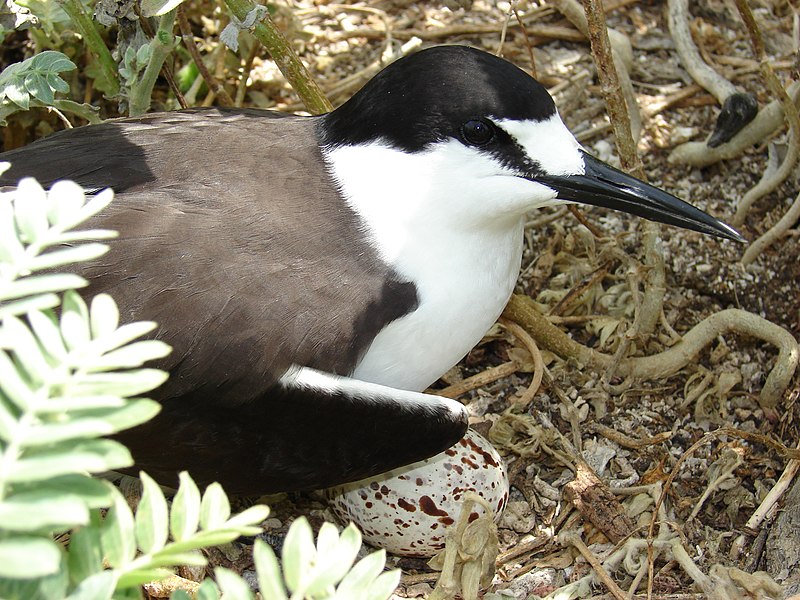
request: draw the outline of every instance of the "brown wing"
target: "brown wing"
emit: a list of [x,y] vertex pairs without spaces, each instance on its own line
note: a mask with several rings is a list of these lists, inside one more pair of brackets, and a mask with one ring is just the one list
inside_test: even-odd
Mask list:
[[[154,336],[172,345],[174,352],[159,365],[172,373],[156,396],[165,408],[159,417],[123,436],[141,467],[164,475],[186,467],[202,481],[234,482],[239,491],[260,492],[333,484],[397,466],[436,453],[460,437],[466,422],[463,417],[428,421],[429,415],[390,401],[386,392],[365,404],[354,393],[287,389],[275,383],[292,364],[344,375],[351,372],[368,343],[388,323],[416,308],[416,289],[379,260],[363,238],[358,217],[344,205],[323,164],[313,118],[281,117],[265,111],[194,110],[151,115],[63,132],[0,157],[13,163],[0,182],[8,184],[30,174],[44,183],[70,177],[90,189],[114,188],[118,198],[92,225],[120,231],[108,254],[81,269],[90,282],[89,295],[107,291],[115,298],[126,320],[154,320],[160,325]],[[406,451],[386,452],[386,445],[369,449],[381,435],[375,424],[394,413],[398,419],[386,421],[385,440],[389,445],[399,423],[418,425]],[[341,447],[324,461],[308,448]],[[369,435],[364,423],[373,423]]]

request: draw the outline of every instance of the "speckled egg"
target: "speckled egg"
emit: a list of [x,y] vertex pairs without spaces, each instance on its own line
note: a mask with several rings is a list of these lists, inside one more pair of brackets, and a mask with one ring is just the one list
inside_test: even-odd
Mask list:
[[[444,548],[446,528],[456,522],[461,510],[461,501],[465,492],[474,490],[495,510],[496,518],[500,516],[508,500],[509,484],[506,469],[500,456],[488,441],[473,430],[469,430],[465,437],[449,449],[431,458],[384,474],[327,490],[331,507],[342,523],[354,522],[362,530],[364,541],[398,555],[424,557],[432,556]],[[477,518],[484,510],[478,506],[471,519]]]

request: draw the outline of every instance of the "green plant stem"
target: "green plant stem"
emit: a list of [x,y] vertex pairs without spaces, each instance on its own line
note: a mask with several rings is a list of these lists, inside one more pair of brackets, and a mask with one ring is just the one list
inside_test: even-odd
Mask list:
[[[255,24],[252,30],[255,37],[263,44],[282,73],[304,103],[309,112],[313,114],[321,114],[332,110],[332,106],[292,48],[289,42],[277,28],[267,13],[261,22]],[[237,19],[243,22],[256,5],[252,0],[224,0],[230,10]]]
[[98,60],[101,70],[111,86],[110,97],[118,95],[120,85],[118,69],[116,63],[91,17],[86,12],[80,0],[56,0],[61,7],[67,14],[80,33],[94,58]]
[[174,47],[175,40],[172,31],[175,23],[176,9],[160,16],[158,30],[150,43],[151,51],[150,58],[143,74],[132,86],[129,98],[129,116],[137,116],[145,113],[150,107],[152,92],[165,60]]

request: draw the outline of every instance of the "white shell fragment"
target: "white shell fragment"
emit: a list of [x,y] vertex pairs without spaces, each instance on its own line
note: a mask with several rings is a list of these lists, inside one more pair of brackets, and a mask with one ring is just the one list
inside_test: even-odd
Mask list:
[[[327,494],[333,511],[343,524],[352,521],[359,527],[366,542],[396,555],[426,557],[432,556],[444,548],[446,528],[456,522],[461,510],[461,501],[465,492],[474,490],[495,510],[495,519],[499,518],[508,500],[509,484],[506,469],[500,456],[488,441],[473,430],[469,430],[465,437],[449,449],[429,459],[377,476],[327,490]],[[483,514],[483,508],[477,507],[470,521]]]

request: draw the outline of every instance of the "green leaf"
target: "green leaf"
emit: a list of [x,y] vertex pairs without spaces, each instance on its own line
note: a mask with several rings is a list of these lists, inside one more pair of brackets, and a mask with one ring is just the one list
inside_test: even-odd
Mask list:
[[82,298],[76,293],[72,291],[68,291],[64,295],[60,325],[62,335],[67,347],[71,352],[82,348],[87,345],[91,338],[89,324],[88,309]]
[[337,583],[347,574],[353,564],[361,545],[361,536],[357,529],[352,523],[343,531],[341,539],[335,526],[326,522],[321,527],[317,537],[316,563],[312,572],[313,576],[305,591],[308,596],[314,597],[320,595]]
[[[20,260],[24,260],[24,247],[19,240],[17,234],[14,212],[14,207],[7,195],[0,197],[0,263],[7,263],[12,264]],[[18,191],[13,194],[18,195]]]
[[31,72],[25,76],[24,84],[27,91],[36,98],[45,104],[50,106],[54,103],[55,99],[53,91],[48,84],[46,76],[37,72]]
[[316,556],[316,551],[313,540],[313,535],[310,525],[305,517],[300,517],[293,522],[288,531],[283,547],[282,555],[283,559],[284,578],[288,588],[293,594],[302,595],[309,582],[309,578]]
[[76,364],[84,366],[92,372],[97,372],[111,370],[141,367],[145,362],[165,357],[171,352],[171,346],[159,340],[148,340],[130,344],[109,353],[99,358],[89,357],[86,361],[82,361]]
[[14,494],[0,501],[0,530],[23,532],[35,532],[39,530],[58,531],[64,531],[72,527],[83,525],[89,523],[89,511],[87,507],[79,497],[66,493],[56,494],[51,490],[39,489]]
[[46,74],[45,77],[47,85],[55,92],[68,93],[70,88],[68,84],[62,79],[58,75],[52,74]]
[[256,525],[262,522],[269,516],[270,510],[268,506],[264,505],[254,505],[237,514],[225,521],[224,528],[234,528],[244,526]]
[[162,549],[167,541],[168,531],[168,509],[166,500],[158,484],[144,472],[139,473],[143,488],[143,493],[137,509],[135,521],[135,532],[139,548],[145,553],[149,554]]
[[117,585],[117,590],[132,587],[137,587],[149,582],[161,580],[169,577],[173,575],[172,571],[168,569],[137,569],[127,572],[122,573],[119,578]]
[[19,240],[17,235],[13,204],[9,201],[7,196],[0,198],[0,263],[7,263],[12,264],[24,259],[24,247]]
[[220,592],[218,587],[214,581],[209,577],[202,582],[197,591],[195,596],[196,600],[219,600],[220,596]]
[[201,503],[200,522],[202,530],[212,530],[223,526],[230,516],[230,505],[227,497],[220,484],[215,482],[209,485],[203,495]]
[[117,583],[117,573],[112,570],[106,570],[93,575],[80,581],[79,585],[75,589],[66,600],[98,600],[111,599]]
[[[149,420],[161,410],[161,404],[149,399],[136,399],[128,401],[121,406],[80,411],[73,411],[67,416],[61,416],[59,421],[52,423],[40,423],[33,427],[23,442],[26,447],[41,445],[82,437],[98,437],[134,427]],[[55,402],[50,401],[43,410],[36,410],[38,414],[45,414],[53,412]]]
[[132,371],[117,373],[102,373],[88,374],[78,377],[66,387],[65,392],[71,395],[85,396],[99,394],[111,394],[126,397],[135,396],[149,391],[161,385],[169,376],[166,372],[155,369],[140,369]]
[[90,240],[112,239],[118,237],[117,231],[102,229],[88,229],[90,230],[71,231],[67,231],[59,233],[55,230],[51,230],[50,245],[65,244],[72,244],[78,242],[84,242]]
[[118,442],[106,439],[95,440],[71,440],[50,446],[45,449],[28,453],[11,465],[6,475],[6,481],[17,482],[43,481],[53,477],[86,471],[91,472],[101,472],[131,466],[134,462],[127,448]]
[[67,350],[63,342],[59,328],[55,320],[51,314],[46,314],[40,311],[33,311],[27,315],[29,324],[32,328],[34,335],[38,338],[46,353],[51,357],[63,361],[67,355]]
[[48,292],[60,292],[64,290],[83,287],[87,285],[87,281],[78,275],[70,274],[44,274],[18,279],[5,286],[6,287],[0,290],[0,301],[5,301]]
[[103,558],[101,534],[102,521],[97,510],[92,512],[90,525],[74,529],[70,535],[68,554],[68,564],[71,580],[77,582],[86,579],[103,571]]
[[72,228],[76,225],[87,220],[101,211],[110,204],[114,197],[113,189],[108,188],[90,198],[82,208],[74,214],[72,219],[61,223],[61,227],[65,229]]
[[218,584],[222,591],[224,597],[234,598],[237,600],[247,600],[253,598],[253,594],[248,584],[237,574],[233,571],[222,567],[217,567],[214,571]]
[[18,316],[34,310],[43,310],[55,307],[60,304],[60,298],[54,294],[48,293],[5,304],[0,306],[0,319],[4,319],[9,316]]
[[116,303],[110,295],[102,293],[95,296],[92,300],[90,310],[90,320],[91,324],[92,338],[95,339],[112,334],[118,328],[119,322],[119,311]]
[[2,92],[12,102],[24,110],[27,111],[30,105],[30,96],[25,88],[23,80],[17,80],[15,81],[10,81],[3,87]]
[[162,406],[154,400],[143,398],[127,400],[126,404],[118,408],[97,411],[98,417],[103,419],[111,428],[113,433],[137,426],[148,421],[160,412]]
[[67,494],[79,498],[90,509],[95,509],[107,507],[111,504],[111,484],[103,480],[99,480],[83,474],[70,474],[51,478],[43,482],[19,483],[13,486],[13,493],[23,493],[33,491],[40,491],[45,494],[56,496]]
[[401,569],[394,569],[380,574],[369,587],[367,595],[367,600],[389,600],[398,586],[401,578]]
[[147,562],[146,568],[150,568],[171,567],[180,565],[195,566],[204,566],[208,563],[204,556],[197,551],[183,552],[172,551],[171,544],[164,549],[152,555]]
[[81,245],[53,250],[35,257],[30,261],[28,266],[30,270],[34,271],[58,268],[72,263],[89,261],[101,256],[107,252],[109,248],[107,245],[100,243],[86,243]]
[[19,184],[20,193],[30,195],[30,199],[24,202],[16,201],[14,207],[16,224],[23,240],[29,244],[37,243],[48,230],[49,226],[45,212],[46,196],[38,182],[32,179],[23,179]]
[[134,520],[133,515],[127,503],[121,493],[116,488],[112,494],[112,505],[105,517],[101,530],[101,537],[103,552],[110,565],[115,568],[121,569],[128,565],[134,558],[136,554],[136,544],[134,530]]
[[20,536],[8,536],[0,541],[0,578],[19,579],[27,579],[47,576],[58,572],[62,556],[60,547],[53,540],[42,537]]
[[263,598],[275,600],[288,600],[282,581],[283,579],[278,561],[271,547],[261,539],[256,539],[253,550],[253,556],[258,578],[259,590]]
[[54,396],[49,399],[47,403],[36,407],[37,414],[59,413],[102,408],[117,408],[125,405],[127,401],[119,396],[107,395],[92,395],[90,396]]
[[180,484],[177,492],[173,500],[170,518],[170,530],[174,540],[181,541],[188,539],[196,532],[199,522],[201,497],[197,486],[186,471],[179,473]]
[[382,571],[385,564],[386,552],[383,550],[372,553],[360,560],[349,572],[343,579],[337,588],[335,598],[337,600],[347,600],[360,596],[360,590],[368,589]]
[[27,380],[20,373],[9,356],[0,349],[0,382],[2,382],[2,393],[21,410],[28,410],[35,401],[35,392],[30,386]]
[[40,184],[35,179],[27,177],[19,181],[15,195],[14,212],[16,227],[21,239],[29,244],[37,242],[43,233],[47,232],[48,226],[46,216],[43,209],[46,205],[46,193]]
[[68,56],[56,51],[44,51],[31,58],[31,66],[38,70],[52,72],[56,73],[61,72],[71,71],[77,68],[75,64],[66,57]]
[[35,382],[39,383],[49,378],[51,372],[51,368],[39,344],[27,326],[19,319],[15,317],[8,317],[3,320],[2,328],[0,328],[0,345],[13,351],[16,358],[27,373]]
[[142,336],[154,330],[157,326],[155,322],[147,321],[141,321],[124,325],[115,330],[95,339],[93,346],[98,353],[105,353],[125,345]]
[[18,422],[17,415],[18,411],[3,392],[0,386],[0,441],[10,442],[14,437],[18,428]]
[[83,418],[63,423],[40,423],[32,426],[20,444],[24,448],[30,448],[40,446],[45,446],[68,440],[79,440],[107,435],[114,432],[113,427],[104,420]]
[[48,194],[49,207],[47,213],[48,221],[54,226],[59,226],[64,222],[68,222],[76,212],[82,208],[85,202],[85,193],[82,187],[73,181],[57,181],[52,185]]
[[37,578],[13,579],[0,577],[0,598],[11,600],[53,600],[63,598],[67,595],[68,583],[68,574],[65,560],[62,555],[57,572]]
[[198,532],[189,538],[179,542],[174,542],[169,545],[170,552],[183,552],[211,546],[218,546],[230,542],[243,535],[257,535],[263,531],[259,528],[238,528],[234,529],[218,529],[210,531],[204,531]]

